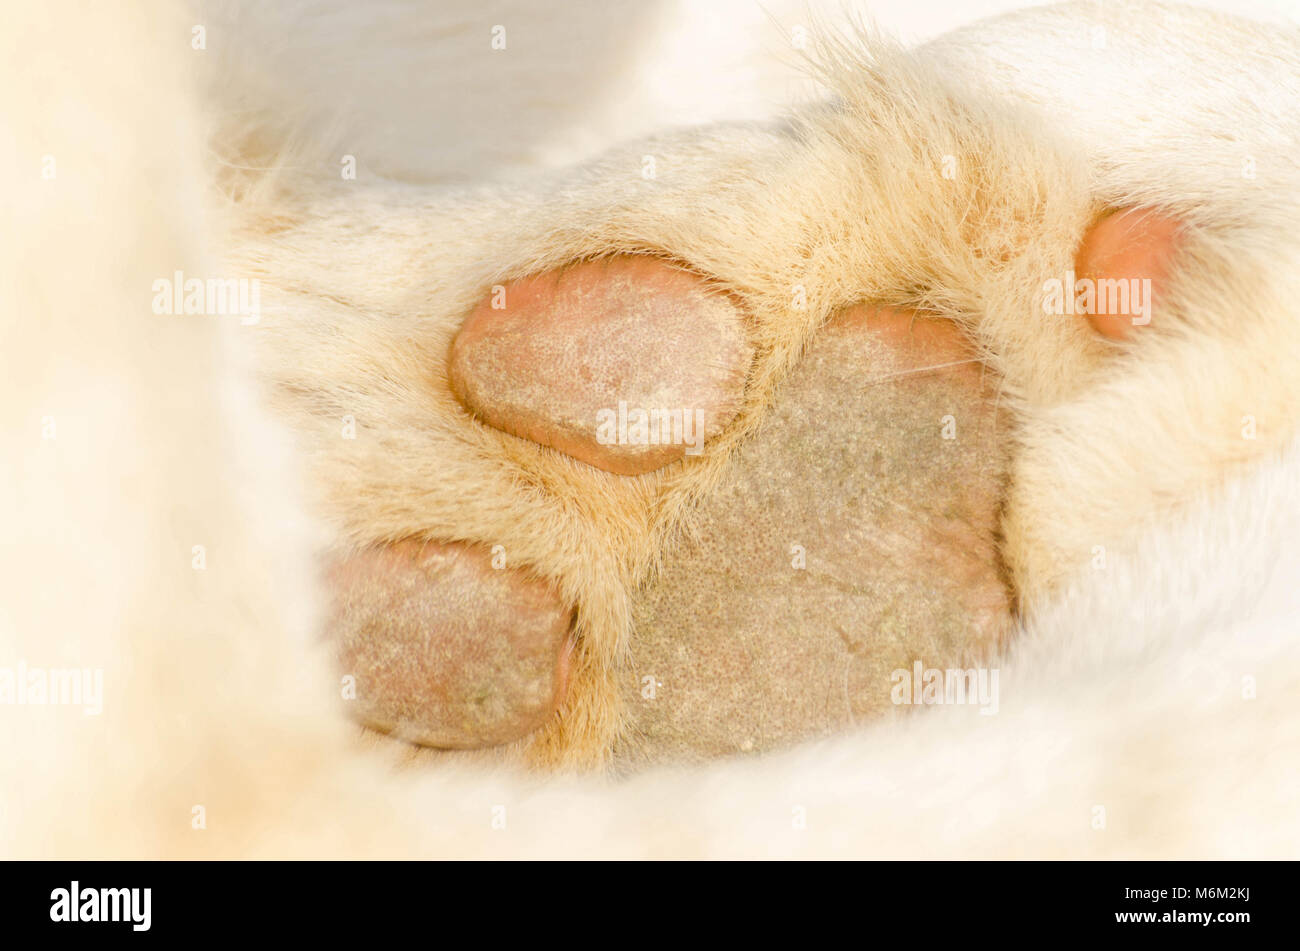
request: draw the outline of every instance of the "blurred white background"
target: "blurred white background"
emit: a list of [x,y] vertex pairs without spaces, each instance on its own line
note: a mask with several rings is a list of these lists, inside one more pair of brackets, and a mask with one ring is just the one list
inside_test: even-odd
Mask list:
[[[579,161],[615,143],[676,125],[770,116],[817,91],[799,69],[798,37],[818,22],[837,24],[857,16],[911,45],[976,20],[1032,5],[1014,0],[431,0],[372,0],[307,0],[271,4],[214,2],[204,10],[210,32],[231,42],[213,42],[219,89],[228,87],[227,70],[253,72],[265,106],[293,118],[313,110],[317,121],[342,122],[349,151],[357,155],[362,170],[410,180],[460,182],[500,179]],[[1204,0],[1200,4],[1258,18],[1300,22],[1300,0]],[[493,49],[493,38],[503,27],[505,49]],[[1121,0],[1081,0],[1098,6]]]

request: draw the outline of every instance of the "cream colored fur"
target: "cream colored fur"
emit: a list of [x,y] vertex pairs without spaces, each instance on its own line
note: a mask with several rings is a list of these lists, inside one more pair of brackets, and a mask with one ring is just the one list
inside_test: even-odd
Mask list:
[[[60,708],[7,708],[5,852],[28,855],[595,855],[1130,855],[1293,854],[1299,836],[1286,785],[1298,763],[1300,652],[1289,629],[1300,584],[1296,361],[1297,79],[1300,63],[1295,34],[1161,6],[1084,4],[991,21],[908,54],[887,43],[826,45],[818,58],[843,108],[807,107],[791,125],[742,124],[662,135],[573,170],[457,196],[425,186],[359,180],[347,194],[288,171],[270,180],[210,170],[198,90],[140,77],[144,60],[166,77],[189,76],[184,19],[28,12],[30,29],[60,23],[61,70],[43,73],[43,51],[29,45],[9,68],[44,81],[45,97],[15,103],[15,225],[5,236],[6,332],[20,358],[6,390],[6,494],[19,501],[5,545],[3,646],[14,658],[106,668],[105,712],[96,720]],[[609,681],[628,634],[627,594],[745,436],[821,321],[836,308],[863,300],[931,306],[965,323],[1006,378],[1005,398],[1022,422],[1006,540],[1029,622],[1005,663],[1000,715],[930,714],[780,756],[609,783],[528,778],[450,763],[397,776],[341,722],[319,646],[309,569],[311,546],[409,535],[498,540],[578,604],[582,654],[574,709],[527,754],[543,762],[596,763],[620,724]],[[662,253],[695,266],[747,302],[759,351],[742,416],[699,462],[635,481],[604,475],[471,423],[448,394],[440,367],[460,316],[493,282],[617,250]],[[1174,318],[1124,353],[1106,347],[1074,321],[1036,315],[1037,287],[1065,270],[1081,231],[1103,203],[1159,202],[1196,226],[1175,282]],[[263,277],[265,320],[254,333],[207,318],[160,318],[148,312],[150,281],[177,268]],[[267,425],[243,381],[239,343],[252,336],[292,437]],[[305,449],[312,507],[330,513],[321,539],[297,514],[293,445]],[[1113,65],[1072,74],[1061,43],[1090,44],[1100,22]],[[217,141],[254,161],[281,147],[224,126]],[[1226,85],[1203,64],[1249,61]],[[342,414],[359,420],[361,439],[337,438]],[[214,177],[242,199],[232,210],[210,185]],[[191,545],[209,549],[207,571],[191,570]],[[56,179],[38,178],[43,154],[59,159]],[[639,177],[643,155],[659,157],[656,180]],[[287,165],[316,160],[310,145],[288,152]],[[806,311],[787,306],[795,284],[807,289]],[[191,829],[192,806],[207,807],[208,829]],[[1096,545],[1108,550],[1105,573],[1089,567]],[[44,416],[59,421],[57,439],[40,440]],[[1257,419],[1258,439],[1242,439],[1244,415]],[[491,827],[496,805],[506,806],[507,829]]]

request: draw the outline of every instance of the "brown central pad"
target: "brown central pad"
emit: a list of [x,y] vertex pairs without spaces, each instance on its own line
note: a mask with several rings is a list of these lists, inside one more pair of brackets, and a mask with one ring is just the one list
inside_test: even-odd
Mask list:
[[666,560],[666,568],[637,594],[631,668],[623,677],[633,730],[617,752],[623,766],[764,750],[841,729],[890,709],[891,673],[898,668],[969,666],[1007,631],[1011,601],[997,564],[995,534],[1004,481],[1006,420],[995,417],[996,380],[970,355],[952,324],[857,308],[829,323],[784,387],[759,433],[736,455],[721,486],[702,505],[692,533]]

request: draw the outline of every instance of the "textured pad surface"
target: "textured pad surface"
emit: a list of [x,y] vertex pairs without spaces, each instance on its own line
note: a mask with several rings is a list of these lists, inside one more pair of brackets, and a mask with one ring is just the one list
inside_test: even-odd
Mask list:
[[560,450],[599,468],[627,476],[654,470],[700,448],[736,414],[751,356],[736,306],[724,296],[712,292],[700,276],[666,266],[659,259],[622,256],[529,277],[499,287],[475,308],[453,343],[449,377],[459,399],[483,421],[505,431]]
[[761,430],[733,459],[723,484],[701,505],[693,535],[670,555],[662,572],[637,595],[632,669],[623,680],[634,729],[617,753],[626,765],[769,749],[829,732],[890,709],[891,672],[920,660],[926,667],[947,667],[978,655],[1006,632],[1011,600],[999,571],[995,535],[1005,470],[1004,421],[996,419],[996,381],[968,353],[958,332],[947,322],[857,308],[840,316],[820,332],[806,358],[785,385]]
[[330,574],[334,604],[333,628],[339,644],[340,670],[356,677],[355,715],[365,723],[412,741],[447,748],[474,748],[507,742],[528,734],[551,716],[564,685],[569,613],[550,586],[507,567],[494,567],[491,553],[478,546],[407,541],[360,551],[331,565]]

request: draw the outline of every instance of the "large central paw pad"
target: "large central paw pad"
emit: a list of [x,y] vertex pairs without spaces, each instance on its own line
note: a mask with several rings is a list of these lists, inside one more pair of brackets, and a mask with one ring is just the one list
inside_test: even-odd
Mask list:
[[690,539],[667,554],[661,569],[638,593],[636,637],[631,648],[635,676],[624,679],[633,728],[617,752],[632,763],[765,750],[839,729],[891,709],[897,670],[977,665],[999,641],[1011,622],[1011,597],[997,561],[997,519],[1004,481],[1006,426],[997,426],[996,380],[977,359],[953,322],[861,306],[841,314],[820,330],[807,355],[786,382],[762,426],[734,457],[723,480],[699,507]]

